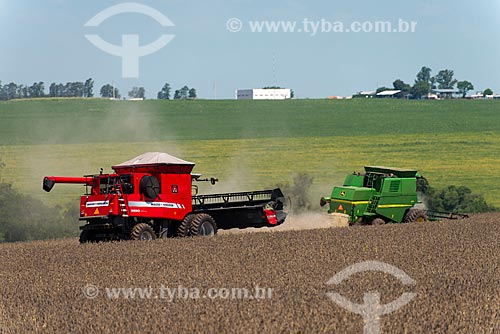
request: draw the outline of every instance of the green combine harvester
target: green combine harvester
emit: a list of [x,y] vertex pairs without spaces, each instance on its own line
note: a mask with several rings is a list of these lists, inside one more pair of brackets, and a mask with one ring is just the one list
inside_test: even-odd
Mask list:
[[346,176],[343,186],[334,187],[331,196],[321,198],[320,203],[321,207],[329,204],[328,213],[339,213],[349,215],[349,225],[382,225],[388,223],[399,223],[422,222],[443,218],[451,219],[464,218],[469,216],[453,213],[433,212],[423,209],[423,205],[415,206],[419,203],[417,192],[417,182],[421,177],[416,170],[373,166],[369,166],[365,168],[365,174],[355,173]]

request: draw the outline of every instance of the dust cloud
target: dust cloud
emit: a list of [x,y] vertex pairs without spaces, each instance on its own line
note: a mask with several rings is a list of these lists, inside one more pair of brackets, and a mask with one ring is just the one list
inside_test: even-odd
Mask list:
[[327,228],[348,227],[348,219],[346,215],[338,214],[328,214],[325,212],[312,212],[305,212],[297,214],[289,214],[284,223],[281,225],[274,227],[238,229],[222,230],[218,231],[219,234],[233,234],[244,233],[267,232],[292,231],[293,230],[307,230]]

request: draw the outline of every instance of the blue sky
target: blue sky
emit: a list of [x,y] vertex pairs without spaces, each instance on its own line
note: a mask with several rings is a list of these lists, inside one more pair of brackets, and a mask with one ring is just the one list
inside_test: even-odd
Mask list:
[[[95,81],[95,93],[103,84],[114,82],[123,95],[134,86],[145,86],[147,97],[153,98],[166,81],[176,88],[186,85],[197,89],[200,98],[233,98],[236,88],[256,88],[276,84],[294,89],[299,98],[319,98],[331,95],[350,95],[358,91],[375,89],[379,86],[390,86],[397,77],[412,84],[418,70],[424,65],[432,68],[434,74],[445,67],[454,70],[457,79],[471,81],[478,91],[489,87],[500,94],[500,19],[500,2],[492,0],[469,2],[462,0],[424,1],[308,1],[286,0],[282,1],[218,0],[213,1],[147,0],[135,2],[152,7],[166,16],[174,23],[174,27],[162,27],[154,19],[140,14],[126,13],[110,17],[98,27],[84,27],[85,23],[102,10],[127,1],[79,0],[0,0],[0,79],[3,84],[12,81],[28,85],[36,81],[45,81],[46,91],[51,82],[83,81],[91,76]],[[399,19],[418,22],[414,33],[335,32],[318,32],[315,36],[302,32],[252,32],[248,21],[289,21],[301,25],[304,19],[314,22],[324,20],[343,23],[347,27],[354,21],[389,21],[397,26]],[[101,51],[85,38],[85,34],[97,34],[110,43],[119,45],[123,34],[139,34],[141,45],[150,43],[163,34],[172,34],[176,37],[159,52],[140,58],[138,78],[122,78],[121,59]],[[240,32],[229,32],[225,23],[232,18],[238,18],[243,24]]]

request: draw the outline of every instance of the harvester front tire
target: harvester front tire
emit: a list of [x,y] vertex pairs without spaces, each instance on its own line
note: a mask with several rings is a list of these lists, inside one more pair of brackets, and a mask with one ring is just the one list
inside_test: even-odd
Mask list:
[[217,229],[216,224],[214,220],[210,215],[203,213],[196,215],[193,220],[191,224],[190,234],[193,236],[212,236],[217,233]]
[[86,243],[95,242],[95,239],[93,238],[92,233],[90,230],[85,229],[83,230],[82,230],[80,234],[79,241],[81,244]]
[[192,222],[195,217],[195,215],[193,214],[187,214],[181,222],[177,230],[177,236],[180,237],[185,237],[190,236],[190,231]]
[[380,218],[377,218],[373,219],[373,220],[371,224],[374,226],[378,226],[387,224],[386,223],[386,221],[384,219]]
[[154,231],[151,227],[151,226],[145,223],[139,223],[134,226],[130,234],[130,239],[133,240],[151,241],[155,239],[156,239],[156,235]]
[[364,225],[363,217],[358,217],[354,222],[350,222],[350,226],[360,226]]
[[404,223],[420,222],[424,222],[428,221],[428,218],[426,213],[424,210],[416,209],[409,209],[404,218]]

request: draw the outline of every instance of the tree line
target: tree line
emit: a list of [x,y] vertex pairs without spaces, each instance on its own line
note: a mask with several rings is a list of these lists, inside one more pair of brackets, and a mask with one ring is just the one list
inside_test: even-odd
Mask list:
[[[173,99],[193,99],[197,98],[197,93],[195,88],[190,88],[186,85],[181,88],[177,90],[175,90],[173,95]],[[166,83],[158,93],[156,98],[163,100],[167,100],[171,99],[172,95],[171,96],[172,89],[169,83]]]
[[[45,82],[36,82],[29,86],[12,82],[4,85],[0,82],[0,100],[6,100],[32,98],[90,98],[94,97],[94,80],[91,77],[84,82],[67,82],[66,84],[54,82],[50,84],[48,95],[45,91]],[[175,90],[173,96],[170,84],[166,83],[158,93],[157,96],[158,99],[193,99],[197,98],[197,92],[195,88],[190,88],[186,85],[177,90]],[[102,98],[110,98],[121,99],[122,96],[118,88],[111,84],[106,84],[101,87],[99,93]],[[133,98],[144,99],[146,94],[145,87],[133,87],[128,93],[128,98]]]
[[432,187],[425,178],[419,178],[417,182],[417,191],[428,209],[431,211],[442,212],[469,213],[475,213],[496,211],[499,209],[486,202],[482,194],[474,194],[471,189],[465,186],[459,186],[451,185],[440,189]]
[[3,85],[0,80],[0,100],[22,99],[27,98],[38,98],[61,97],[74,97],[89,98],[94,96],[93,89],[94,83],[93,79],[89,78],[84,82],[67,82],[66,84],[58,83],[51,83],[48,94],[46,94],[44,82],[34,82],[31,86],[20,84],[19,85],[13,82]]
[[[0,243],[7,242],[48,239],[66,237],[76,237],[77,231],[71,222],[77,222],[79,208],[77,204],[66,207],[56,206],[55,208],[47,206],[43,202],[28,195],[24,195],[15,190],[10,183],[3,182],[0,176]],[[0,161],[0,175],[5,164]]]
[[[394,80],[392,88],[384,87],[379,87],[375,92],[377,93],[388,90],[398,90],[402,91],[396,96],[400,98],[409,98],[420,99],[427,96],[432,90],[441,89],[457,90],[462,97],[465,98],[468,92],[474,90],[474,85],[470,82],[466,80],[458,81],[454,76],[454,70],[446,69],[441,70],[433,77],[431,68],[423,66],[417,74],[413,86],[400,79]],[[492,95],[493,91],[489,88],[483,91],[483,95]]]

